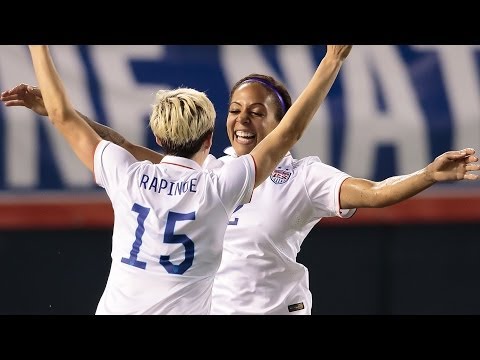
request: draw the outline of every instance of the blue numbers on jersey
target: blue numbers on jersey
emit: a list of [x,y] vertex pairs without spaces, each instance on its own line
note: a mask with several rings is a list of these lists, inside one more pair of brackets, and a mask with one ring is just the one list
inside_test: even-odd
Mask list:
[[147,268],[146,267],[146,262],[138,261],[137,258],[142,242],[142,238],[145,231],[144,227],[144,223],[146,218],[149,213],[150,209],[142,206],[135,203],[132,208],[132,211],[138,213],[137,222],[137,228],[135,232],[135,240],[133,244],[132,250],[130,252],[130,258],[122,258],[120,262],[130,265],[143,269]]
[[173,212],[170,211],[167,218],[167,222],[164,237],[164,243],[182,243],[185,248],[185,258],[183,262],[178,265],[172,264],[169,260],[170,256],[160,255],[160,264],[166,269],[168,273],[179,274],[183,274],[192,264],[194,256],[194,243],[189,237],[184,234],[178,235],[174,235],[174,229],[176,221],[195,220],[195,212],[185,214]]
[[[178,266],[169,261],[170,256],[161,254],[159,262],[166,270],[168,273],[175,274],[183,274],[186,270],[190,268],[193,262],[194,254],[194,243],[189,237],[184,234],[174,234],[175,225],[177,221],[195,220],[195,212],[183,214],[170,211],[168,214],[163,243],[182,243],[185,248],[185,259]],[[146,262],[139,261],[137,259],[142,243],[142,238],[145,231],[144,224],[146,218],[151,210],[138,204],[134,204],[131,211],[138,213],[137,222],[137,228],[135,232],[135,238],[129,258],[122,258],[120,262],[143,269],[146,269]]]

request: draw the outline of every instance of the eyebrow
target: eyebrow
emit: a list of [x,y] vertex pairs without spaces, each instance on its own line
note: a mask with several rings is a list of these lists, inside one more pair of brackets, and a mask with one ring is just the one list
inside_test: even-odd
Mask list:
[[[266,107],[266,105],[262,103],[254,103],[248,106],[260,105],[264,107]],[[235,104],[242,106],[241,105],[239,102],[233,101],[230,104],[230,105]]]

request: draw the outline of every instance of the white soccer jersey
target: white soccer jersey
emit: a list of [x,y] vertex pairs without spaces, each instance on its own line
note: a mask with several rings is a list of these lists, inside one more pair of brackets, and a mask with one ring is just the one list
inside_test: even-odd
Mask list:
[[97,308],[96,314],[208,314],[210,310],[213,280],[221,260],[224,235],[228,220],[237,206],[250,200],[254,186],[255,170],[253,158],[248,156],[215,170],[204,170],[194,160],[166,155],[159,165],[146,161],[138,162],[128,151],[103,139],[96,149],[94,160],[94,171],[97,184],[105,189],[112,203],[114,211],[114,224],[112,240],[112,262],[107,284]]
[[[349,175],[331,166],[322,163],[318,157],[312,156],[297,160],[288,153],[268,179],[255,189],[251,202],[240,207],[231,217],[225,236],[222,261],[214,282],[211,314],[311,314],[312,298],[309,288],[308,268],[295,261],[301,244],[314,225],[323,217],[351,217],[357,209],[343,210],[339,209],[339,190],[342,183]],[[235,156],[224,156],[219,159],[229,164]]]

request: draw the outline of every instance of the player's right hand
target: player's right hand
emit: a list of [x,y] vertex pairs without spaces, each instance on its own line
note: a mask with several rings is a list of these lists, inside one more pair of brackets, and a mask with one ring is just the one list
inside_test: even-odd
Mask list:
[[22,83],[11,89],[3,92],[0,95],[0,100],[4,102],[5,106],[9,107],[12,106],[22,106],[26,107],[30,109],[36,113],[43,116],[47,116],[48,114],[46,109],[44,103],[40,89],[36,87]]

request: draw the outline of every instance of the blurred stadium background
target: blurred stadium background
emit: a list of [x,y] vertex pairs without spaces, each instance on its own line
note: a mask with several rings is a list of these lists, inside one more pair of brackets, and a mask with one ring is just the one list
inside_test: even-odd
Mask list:
[[[305,241],[298,259],[309,268],[315,314],[480,314],[480,240],[475,228],[480,222],[480,181],[436,186],[401,204],[383,209],[361,210],[350,220],[322,219]],[[110,240],[113,215],[109,200],[48,121],[23,108],[7,108],[0,106],[0,221],[1,281],[0,314],[93,314],[105,284],[110,264]],[[359,45],[353,49],[328,97],[305,136],[293,151],[295,156],[317,155],[324,161],[352,175],[377,180],[418,170],[445,151],[467,147],[480,148],[480,45]],[[148,126],[149,109],[157,89],[190,86],[206,92],[217,107],[217,128],[212,152],[218,157],[228,144],[225,129],[229,89],[240,78],[253,72],[270,74],[284,81],[294,100],[306,84],[325,52],[325,46],[290,45],[286,46],[226,45],[222,46],[152,45],[52,45],[51,49],[59,70],[78,110],[93,119],[112,127],[133,142],[157,148]],[[22,82],[35,84],[29,53],[25,46],[13,45],[0,47],[0,90],[6,90]]]

